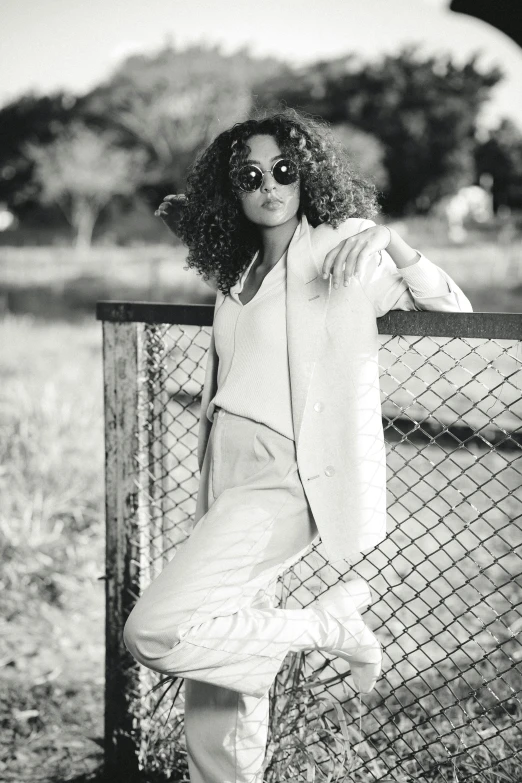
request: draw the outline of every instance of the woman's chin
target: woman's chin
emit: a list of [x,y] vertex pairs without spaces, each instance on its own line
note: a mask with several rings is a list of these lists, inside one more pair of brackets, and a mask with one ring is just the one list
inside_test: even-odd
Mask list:
[[262,209],[254,215],[250,216],[249,219],[257,225],[267,227],[273,227],[285,224],[287,222],[295,217],[295,212],[290,214],[282,209],[278,210]]

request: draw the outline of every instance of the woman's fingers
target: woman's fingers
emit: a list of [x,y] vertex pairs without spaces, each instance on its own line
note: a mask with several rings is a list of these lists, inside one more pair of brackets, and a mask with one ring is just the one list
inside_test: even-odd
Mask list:
[[186,198],[185,194],[170,194],[166,196],[165,196],[163,200],[168,201],[185,200]]
[[343,281],[347,284],[350,277],[355,276],[358,271],[358,263],[360,258],[360,254],[363,249],[359,243],[350,238],[337,245],[327,254],[323,263],[323,277],[326,279],[331,272],[332,276],[334,287],[338,287]]
[[186,200],[185,194],[171,194],[164,197],[164,199],[154,213],[155,215],[164,219],[173,220],[177,219],[180,215],[184,204]]
[[154,215],[161,218],[169,230],[177,236],[178,236],[178,231],[183,211],[183,206],[186,200],[184,194],[178,195],[170,195],[166,196],[154,213]]
[[391,233],[384,226],[373,226],[357,234],[344,240],[326,254],[322,270],[325,280],[331,273],[335,289],[339,287],[343,281],[346,286],[351,277],[359,277],[368,258],[384,249],[390,242]]
[[165,196],[162,201],[159,208],[163,207],[167,208],[170,206],[179,206],[183,204],[186,200],[185,194],[170,194]]

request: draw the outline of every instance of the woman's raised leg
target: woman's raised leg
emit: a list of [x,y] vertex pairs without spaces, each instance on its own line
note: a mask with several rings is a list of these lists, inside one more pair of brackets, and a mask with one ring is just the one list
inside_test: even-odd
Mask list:
[[[184,723],[189,771],[191,783],[222,783],[230,781],[234,783],[262,783],[268,731],[269,711],[269,693],[259,698],[196,680],[186,679],[184,685],[185,700],[184,709]],[[259,608],[275,605],[275,589],[277,582],[273,582],[273,590],[259,595],[253,604]]]

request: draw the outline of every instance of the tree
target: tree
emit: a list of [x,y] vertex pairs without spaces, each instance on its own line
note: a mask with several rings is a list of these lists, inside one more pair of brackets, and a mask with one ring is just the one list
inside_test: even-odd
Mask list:
[[489,174],[493,177],[492,189],[495,208],[504,205],[517,209],[522,209],[522,133],[510,119],[503,119],[497,128],[489,132],[489,138],[477,147],[475,155],[478,175]]
[[383,145],[373,134],[367,133],[355,127],[349,123],[340,123],[332,126],[333,135],[338,139],[348,152],[353,162],[355,169],[366,178],[370,179],[380,190],[387,186],[388,178],[386,169],[383,163],[385,152]]
[[40,144],[48,144],[55,140],[72,120],[76,111],[76,99],[68,93],[60,92],[53,95],[37,97],[31,94],[24,95],[2,107],[0,111],[0,126],[2,130],[2,143],[0,147],[0,198],[17,211],[25,204],[34,202],[35,189],[32,180],[32,164],[22,152],[25,143]]
[[223,55],[217,47],[192,46],[179,51],[169,45],[152,55],[133,55],[120,66],[106,83],[101,85],[86,97],[82,105],[91,122],[98,120],[103,124],[110,122],[110,127],[120,133],[123,143],[144,148],[150,157],[143,183],[154,189],[175,189],[184,187],[185,171],[198,152],[206,146],[217,133],[236,122],[246,119],[252,105],[252,84],[255,79],[276,73],[281,66],[274,58],[254,59],[244,50],[228,56]]
[[115,145],[113,134],[97,134],[80,123],[73,123],[58,139],[47,145],[26,144],[24,150],[27,156],[35,165],[35,177],[41,188],[40,198],[45,203],[57,203],[75,231],[75,245],[78,250],[90,247],[94,225],[101,211],[114,196],[133,193],[145,162],[143,153],[121,149]]
[[478,69],[476,55],[461,65],[457,65],[446,55],[422,56],[413,45],[376,62],[360,65],[350,56],[317,63],[295,72],[292,76],[281,76],[267,84],[262,96],[269,105],[283,100],[293,106],[321,116],[334,124],[347,122],[379,138],[385,150],[384,163],[388,172],[389,182],[384,205],[388,212],[398,214],[410,211],[427,211],[432,202],[475,180],[473,156],[477,116],[491,89],[503,76],[497,68],[483,72]]

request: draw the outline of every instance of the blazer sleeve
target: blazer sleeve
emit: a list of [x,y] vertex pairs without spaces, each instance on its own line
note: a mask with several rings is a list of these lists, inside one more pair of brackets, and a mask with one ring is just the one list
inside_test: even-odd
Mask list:
[[[399,269],[384,249],[367,259],[359,276],[359,281],[364,292],[373,305],[378,317],[385,315],[390,309],[462,312],[473,312],[472,305],[460,288],[447,273],[428,259],[420,251],[418,261],[407,267]],[[360,230],[363,230],[375,224],[372,220],[365,220]]]

